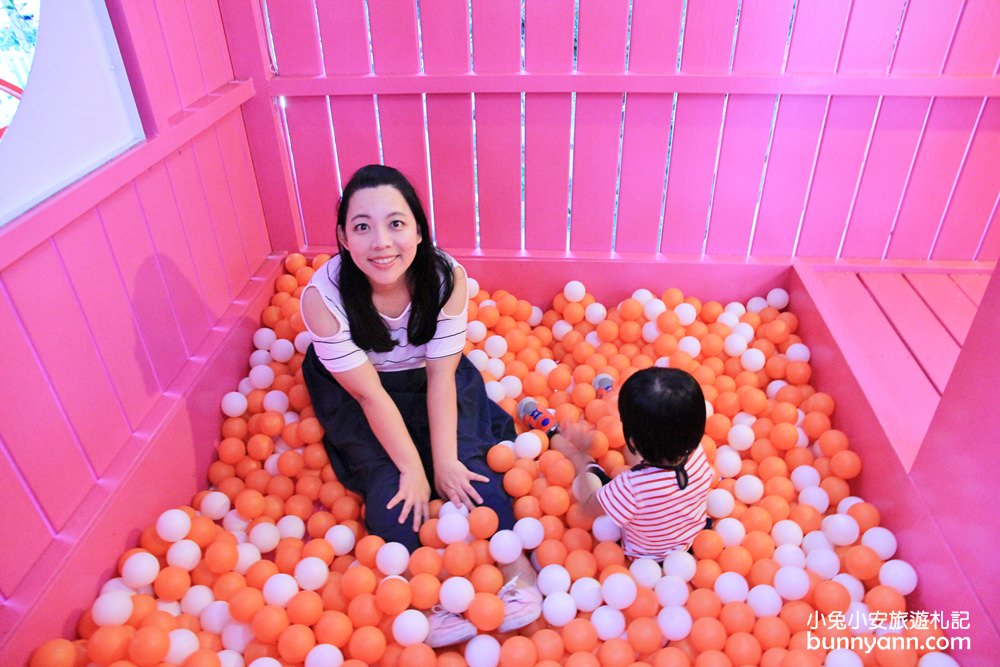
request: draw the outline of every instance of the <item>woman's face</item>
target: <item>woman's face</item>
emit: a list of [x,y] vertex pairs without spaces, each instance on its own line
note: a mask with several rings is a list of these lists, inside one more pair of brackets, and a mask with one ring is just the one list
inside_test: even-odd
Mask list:
[[353,194],[348,204],[346,223],[344,229],[338,228],[338,236],[342,245],[350,254],[354,262],[367,277],[374,291],[389,291],[405,285],[405,274],[414,260],[418,246],[422,240],[418,225],[410,208],[401,194],[394,186],[383,185],[377,187],[360,189]]

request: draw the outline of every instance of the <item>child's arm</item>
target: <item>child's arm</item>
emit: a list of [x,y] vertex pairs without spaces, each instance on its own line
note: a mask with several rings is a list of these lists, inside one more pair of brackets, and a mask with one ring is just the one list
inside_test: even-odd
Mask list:
[[586,453],[588,436],[587,431],[581,423],[560,424],[560,430],[551,437],[550,446],[564,455],[573,463],[576,473],[576,482],[573,487],[584,496],[577,499],[581,507],[589,517],[601,516],[604,512],[597,498],[597,492],[601,487],[599,482],[592,483],[594,479],[588,480],[587,476],[595,477],[587,468],[596,462]]

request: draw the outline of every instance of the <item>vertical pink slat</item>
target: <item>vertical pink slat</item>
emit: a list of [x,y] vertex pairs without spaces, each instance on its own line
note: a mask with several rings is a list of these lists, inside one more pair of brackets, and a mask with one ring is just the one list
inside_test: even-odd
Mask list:
[[577,71],[588,72],[618,73],[624,71],[628,23],[628,3],[623,0],[616,0],[597,3],[580,3],[579,20]]
[[661,247],[663,253],[702,254],[715,160],[715,153],[722,116],[722,96],[685,94],[678,97],[668,178]]
[[838,71],[842,73],[884,73],[889,65],[892,48],[905,4],[905,0],[884,0],[880,2],[856,2],[852,9]]
[[316,4],[325,70],[328,75],[341,74],[366,74],[370,72],[369,54],[367,42],[368,29],[365,17],[364,0],[339,0],[335,2],[320,2]]
[[174,309],[165,305],[171,303],[171,297],[154,258],[155,250],[150,240],[141,208],[132,186],[127,186],[100,204],[99,211],[123,284],[130,297],[134,319],[144,342],[160,387],[165,389],[188,359]]
[[434,189],[433,214],[436,242],[444,248],[474,248],[476,244],[475,233],[475,183],[473,157],[471,96],[466,94],[449,95],[429,95],[427,99],[427,113],[429,148]]
[[749,253],[754,214],[774,108],[774,99],[770,96],[730,95],[727,110],[706,249],[707,253],[713,255],[745,255]]
[[428,214],[431,205],[426,161],[427,151],[424,136],[424,122],[422,102],[419,95],[390,95],[379,98],[379,110],[385,163],[401,170],[414,186]]
[[5,270],[3,276],[12,300],[41,363],[86,455],[99,476],[105,471],[131,432],[99,352],[95,347],[92,335],[72,286],[53,244],[45,243],[23,257],[15,264]]
[[680,30],[680,22],[683,5],[683,0],[633,0],[632,23],[630,48],[629,71],[636,73],[669,73],[677,70],[677,52]]
[[817,96],[782,96],[779,106],[751,254],[755,256],[791,256],[794,250],[796,237],[804,203],[826,105],[826,98]]
[[375,71],[379,74],[403,74],[419,72],[419,59],[417,39],[416,3],[406,2],[385,3],[381,2],[368,3],[370,13],[369,17],[372,37],[372,48]]
[[136,430],[164,389],[159,384],[153,369],[150,351],[134,318],[130,301],[103,229],[95,213],[90,212],[60,231],[55,239],[61,257],[102,359],[127,416],[130,430]]
[[831,73],[835,70],[848,15],[853,0],[800,0],[797,6],[786,71],[790,73]]
[[973,303],[948,275],[935,273],[908,273],[905,277],[924,301],[933,311],[947,329],[955,341],[960,345],[964,342],[977,310]]
[[272,38],[278,76],[301,76],[318,75],[323,73],[323,63],[314,0],[283,0],[279,2],[271,2],[267,3],[268,21]]
[[620,128],[622,117],[622,96],[615,94],[577,94],[573,164],[572,205],[570,239],[570,249],[577,250],[611,251],[613,232]]
[[212,91],[233,78],[233,73],[225,35],[217,3],[194,2],[187,3],[192,29],[207,90]]
[[470,71],[469,56],[469,39],[458,39],[457,35],[469,35],[469,17],[466,3],[449,0],[424,0],[420,3],[421,15],[421,42],[424,64],[424,71],[429,74],[463,74]]
[[951,38],[964,4],[964,0],[941,0],[931,3],[909,3],[900,35],[891,73],[901,75],[936,75],[941,71]]
[[930,256],[933,241],[966,147],[981,105],[981,100],[962,98],[938,98],[934,100],[913,168],[887,254],[889,259],[923,259]]
[[[162,30],[155,11],[149,11],[148,6],[119,1],[120,9],[130,37],[131,45],[140,64],[143,76],[141,83],[133,82],[133,86],[141,86],[148,97],[158,124],[181,110],[179,94],[172,77],[170,59]],[[109,12],[114,20],[115,8],[109,3]],[[121,43],[124,37],[119,34],[118,39]]]
[[525,70],[531,73],[565,73],[572,70],[573,60],[574,4],[573,0],[557,0],[546,4],[530,3],[526,4],[525,27]]
[[296,185],[302,218],[304,240],[307,245],[336,245],[335,233],[336,209],[339,196],[339,186],[334,153],[334,146],[327,97],[296,97],[288,100],[285,112],[291,154],[294,160]]
[[374,101],[371,96],[336,96],[330,98],[331,113],[333,121],[341,183],[345,185],[355,171],[363,166],[379,162],[379,150]]
[[855,97],[836,97],[831,100],[818,160],[803,223],[797,254],[802,256],[836,257],[839,249],[867,142],[876,103],[875,98]]
[[997,157],[1000,153],[1000,101],[991,98],[986,104],[974,139],[959,176],[958,182],[944,218],[932,255],[933,259],[954,259],[966,261],[972,260],[992,215],[1000,188],[1000,171],[997,167]]
[[226,158],[222,162],[225,172],[226,182],[229,188],[246,253],[246,262],[252,274],[271,251],[271,244],[269,239],[253,164],[241,114],[235,111],[219,122],[216,126],[216,130],[220,154]]
[[883,101],[854,209],[850,219],[842,253],[844,257],[881,258],[885,249],[912,157],[916,148],[929,100],[924,98],[890,98]]
[[478,183],[480,224],[480,245],[485,250],[516,249],[521,248],[520,216],[520,100],[517,94],[482,94],[475,97]]
[[182,107],[188,107],[206,94],[206,86],[202,74],[190,21],[183,3],[160,0],[155,0],[155,9],[166,44],[173,76],[181,102]]
[[984,236],[978,255],[974,258],[978,261],[989,261],[996,262],[1000,257],[1000,214],[998,208],[996,205],[987,231]]
[[[11,597],[26,574],[30,572],[39,557],[51,541],[52,537],[31,500],[30,491],[23,486],[6,455],[0,454],[0,500],[3,504],[5,529],[12,535],[17,535],[17,548],[6,548],[0,551],[0,594],[6,597]],[[0,453],[6,449],[0,440]]]
[[738,4],[737,0],[722,0],[712,3],[688,3],[685,23],[683,52],[680,70],[687,73],[724,73],[729,71],[729,66]]
[[660,251],[657,243],[667,156],[672,99],[672,95],[655,95],[629,94],[626,114],[621,171],[617,230],[615,247],[616,251],[632,251],[654,253]]
[[528,250],[566,250],[567,229],[571,101],[569,94],[527,93],[526,98],[525,127],[525,245]]
[[741,7],[740,23],[733,68],[733,72],[780,74],[791,20],[793,3],[789,0],[744,0]]
[[984,0],[970,0],[966,3],[943,74],[954,76],[994,76],[1000,56],[1000,44],[996,37],[1000,32],[1000,3]]
[[[512,73],[520,70],[520,8],[517,2],[495,2],[491,0],[472,0],[473,63],[475,71],[479,73]],[[466,39],[464,34],[455,38]]]

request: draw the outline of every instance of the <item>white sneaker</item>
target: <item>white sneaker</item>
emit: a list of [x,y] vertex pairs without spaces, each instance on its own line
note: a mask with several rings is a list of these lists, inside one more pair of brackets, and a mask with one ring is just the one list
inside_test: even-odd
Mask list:
[[428,616],[429,626],[429,632],[425,643],[432,648],[446,647],[461,643],[473,638],[477,633],[476,627],[468,620],[462,616],[448,611],[439,605],[435,605]]
[[537,619],[541,614],[542,595],[535,584],[519,584],[519,575],[516,575],[499,590],[498,595],[504,603],[505,611],[505,618],[497,630],[502,633],[516,630],[528,625]]

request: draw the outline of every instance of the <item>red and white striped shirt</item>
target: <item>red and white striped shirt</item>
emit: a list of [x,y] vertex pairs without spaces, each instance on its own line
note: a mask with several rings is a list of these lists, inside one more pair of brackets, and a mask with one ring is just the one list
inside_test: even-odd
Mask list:
[[623,471],[598,491],[597,498],[604,511],[622,530],[622,546],[627,556],[635,558],[646,557],[660,560],[673,551],[688,549],[697,533],[706,526],[706,499],[715,477],[715,472],[700,445],[692,453],[685,464],[689,479],[687,487],[680,490],[675,471],[654,467]]

